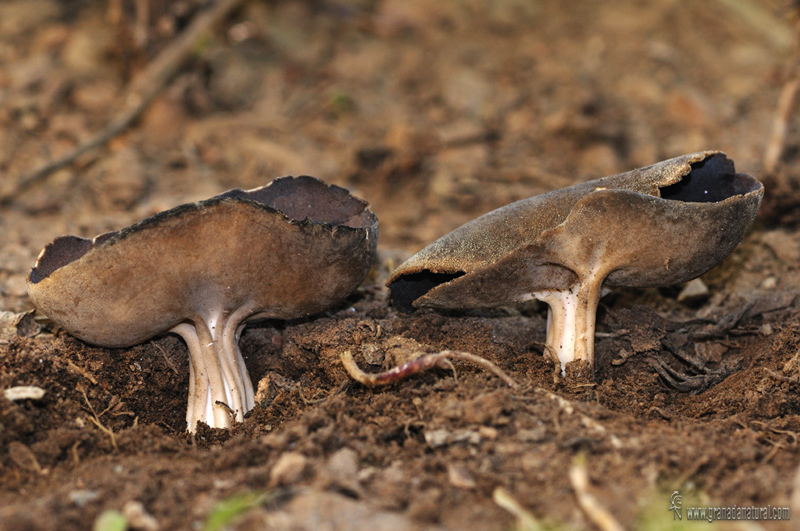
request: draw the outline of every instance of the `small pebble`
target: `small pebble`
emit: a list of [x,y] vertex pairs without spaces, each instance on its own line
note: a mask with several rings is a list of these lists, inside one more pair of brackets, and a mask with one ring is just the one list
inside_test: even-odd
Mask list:
[[679,302],[688,301],[694,301],[702,299],[709,295],[709,289],[701,279],[697,278],[685,284],[677,299]]
[[427,431],[424,433],[424,437],[427,444],[433,448],[437,448],[448,444],[450,437],[450,433],[446,430],[440,429],[438,430]]
[[374,343],[364,343],[361,348],[364,359],[369,365],[376,366],[381,366],[383,363],[386,356],[380,346]]
[[517,436],[520,441],[527,443],[538,443],[543,441],[547,439],[547,432],[545,428],[541,427],[536,429],[525,429],[519,430]]
[[68,493],[68,499],[73,503],[79,507],[82,507],[88,503],[92,502],[99,499],[99,494],[97,491],[80,489],[81,490],[75,490]]
[[450,484],[456,488],[467,489],[472,489],[476,487],[476,482],[465,466],[461,464],[456,464],[450,463],[448,466],[448,479]]
[[156,531],[160,528],[158,522],[150,513],[149,514],[141,502],[132,500],[125,503],[122,510],[122,513],[125,517],[130,525],[130,528],[147,531]]
[[493,441],[497,439],[498,435],[498,430],[492,427],[488,426],[481,426],[478,431],[479,435],[483,438]]
[[773,289],[777,287],[777,278],[772,276],[765,278],[761,283],[760,288],[768,290]]
[[297,452],[287,452],[280,456],[270,472],[270,483],[271,487],[292,485],[300,480],[304,473],[308,464],[308,460],[304,455]]
[[327,465],[328,470],[336,475],[350,477],[355,476],[358,471],[359,461],[358,455],[355,451],[349,448],[342,448],[333,454],[329,459]]

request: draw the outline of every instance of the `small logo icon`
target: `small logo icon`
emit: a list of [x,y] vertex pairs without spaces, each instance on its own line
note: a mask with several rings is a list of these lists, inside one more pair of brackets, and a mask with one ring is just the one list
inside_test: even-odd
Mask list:
[[682,497],[678,491],[674,491],[671,496],[671,501],[670,505],[668,509],[669,510],[674,512],[673,517],[673,521],[677,517],[678,520],[682,520]]

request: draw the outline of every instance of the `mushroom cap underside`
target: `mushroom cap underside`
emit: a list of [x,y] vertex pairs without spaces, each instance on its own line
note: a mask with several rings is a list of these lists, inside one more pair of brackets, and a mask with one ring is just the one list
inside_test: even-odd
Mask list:
[[[341,188],[328,186],[314,178],[283,178],[273,182],[289,181],[307,196],[294,211],[284,212],[253,199],[253,193],[268,189],[270,185],[250,192],[233,191],[208,200],[174,208],[115,233],[99,236],[95,241],[74,237],[60,237],[44,249],[29,276],[28,289],[34,304],[73,335],[91,343],[109,347],[121,347],[141,342],[184,321],[212,318],[246,307],[252,318],[294,318],[316,313],[333,305],[354,290],[367,275],[376,251],[378,221],[363,201],[352,197],[338,216],[342,224],[291,215],[322,212],[327,219],[336,219],[334,209],[325,206],[323,187],[342,199]],[[317,208],[307,208],[309,198],[317,203]]]
[[[763,194],[763,186],[750,176],[733,173],[733,164],[721,154],[712,153],[683,173],[684,179],[657,188],[662,197],[613,188],[607,185],[614,177],[589,182],[593,185],[569,206],[569,213],[557,224],[529,233],[530,237],[494,260],[474,260],[475,252],[463,261],[451,250],[474,248],[474,238],[485,245],[499,228],[500,239],[515,229],[507,227],[513,218],[500,225],[488,215],[473,221],[438,240],[400,266],[389,280],[394,305],[402,311],[410,311],[415,307],[463,308],[496,306],[526,299],[533,292],[551,289],[565,289],[592,274],[603,274],[607,286],[661,286],[684,282],[711,269],[733,250],[753,221]],[[564,190],[536,196],[538,209],[549,209],[551,193],[557,211],[564,209]],[[553,213],[540,214],[530,209],[526,215],[540,219]],[[488,229],[475,222],[487,218],[490,222]],[[684,166],[686,157],[674,159]],[[519,214],[519,203],[512,205]],[[518,215],[517,224],[525,224]],[[596,186],[602,180],[606,186]]]

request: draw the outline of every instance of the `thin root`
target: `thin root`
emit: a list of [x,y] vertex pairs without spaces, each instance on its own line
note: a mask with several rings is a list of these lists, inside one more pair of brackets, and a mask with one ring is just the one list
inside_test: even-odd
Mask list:
[[344,368],[353,379],[368,387],[374,387],[390,384],[435,367],[450,369],[455,373],[455,369],[450,360],[462,360],[471,362],[493,373],[505,382],[509,387],[517,388],[518,384],[495,364],[479,356],[465,352],[448,350],[433,354],[425,354],[420,352],[420,357],[384,372],[372,374],[364,372],[358,366],[349,350],[343,352],[340,356]]
[[109,428],[105,426],[100,422],[99,417],[90,402],[84,389],[80,388],[80,392],[81,392],[86,403],[92,415],[89,419],[93,424],[103,432],[108,435],[111,441],[112,446],[116,451],[117,447],[118,449],[114,432]]

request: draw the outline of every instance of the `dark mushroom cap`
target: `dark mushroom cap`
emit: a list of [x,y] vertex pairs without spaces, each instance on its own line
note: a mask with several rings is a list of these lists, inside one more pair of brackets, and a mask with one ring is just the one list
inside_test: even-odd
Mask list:
[[535,291],[569,288],[593,272],[605,274],[605,286],[652,287],[680,283],[699,276],[715,266],[735,248],[755,218],[763,193],[763,185],[748,175],[735,173],[734,164],[723,153],[710,151],[683,156],[629,172],[584,183],[512,203],[465,224],[426,247],[399,267],[388,280],[394,305],[401,311],[410,311],[415,307],[464,308],[497,306],[521,300]]
[[362,282],[370,268],[376,252],[378,221],[365,202],[350,195],[346,190],[311,177],[285,177],[251,191],[233,190],[201,202],[178,206],[119,231],[102,235],[92,240],[69,236],[58,238],[44,248],[28,277],[28,292],[35,305],[72,334],[88,342],[107,347],[120,347],[139,343],[184,321],[197,321],[219,312],[230,313],[245,306],[253,311],[249,318],[295,318],[320,312],[344,298]]

